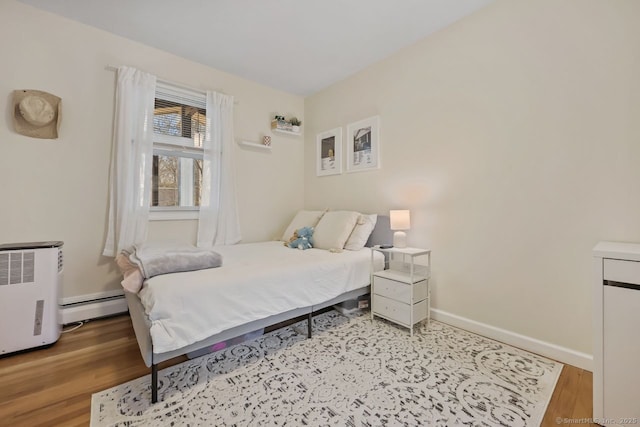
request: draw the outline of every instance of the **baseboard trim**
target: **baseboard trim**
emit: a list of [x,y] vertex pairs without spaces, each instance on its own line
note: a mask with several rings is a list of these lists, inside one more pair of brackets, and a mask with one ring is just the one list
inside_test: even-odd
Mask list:
[[62,299],[63,304],[59,306],[63,325],[107,316],[128,312],[128,308],[123,292],[106,292]]
[[59,301],[59,305],[64,306],[68,305],[79,304],[108,299],[116,297],[124,297],[124,294],[123,290],[113,290],[109,291],[105,291],[96,293],[79,295],[70,297],[60,298]]
[[513,332],[469,319],[437,309],[431,309],[433,319],[496,340],[558,361],[563,363],[572,365],[589,371],[593,371],[593,356],[585,353],[580,352]]

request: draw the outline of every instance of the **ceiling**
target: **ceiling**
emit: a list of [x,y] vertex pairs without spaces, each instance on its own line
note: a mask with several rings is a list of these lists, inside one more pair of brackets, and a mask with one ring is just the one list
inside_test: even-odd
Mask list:
[[374,63],[485,6],[493,0],[197,0],[18,0],[33,6],[163,50],[202,64],[284,91],[304,96],[312,94],[365,68]]

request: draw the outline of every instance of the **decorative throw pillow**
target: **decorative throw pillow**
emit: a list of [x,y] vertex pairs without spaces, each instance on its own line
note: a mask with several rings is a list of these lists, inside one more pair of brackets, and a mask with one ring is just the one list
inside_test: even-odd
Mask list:
[[129,256],[132,250],[133,249],[126,249],[122,251],[122,253],[118,254],[115,260],[124,278],[121,282],[121,284],[126,291],[133,293],[137,293],[141,289],[144,279],[138,265],[130,261]]
[[324,214],[316,226],[314,233],[314,247],[321,249],[343,249],[346,241],[352,232],[360,215],[358,212],[348,211],[329,211]]
[[344,249],[351,250],[360,250],[364,247],[376,224],[377,220],[377,214],[373,214],[369,215],[365,214],[361,214],[356,225],[355,226],[344,247]]
[[282,236],[280,240],[287,242],[296,230],[306,226],[311,227],[315,227],[318,222],[323,215],[325,211],[318,211],[300,210],[293,219],[286,229]]

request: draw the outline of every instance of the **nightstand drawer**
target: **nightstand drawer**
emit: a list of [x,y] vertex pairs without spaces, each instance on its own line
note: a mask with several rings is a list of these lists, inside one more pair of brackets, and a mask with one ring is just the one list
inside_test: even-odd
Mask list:
[[380,277],[374,276],[374,286],[373,290],[374,294],[380,295],[392,299],[409,304],[411,301],[411,290],[413,286],[413,301],[416,302],[421,301],[427,298],[427,280],[423,280],[412,285]]
[[[372,309],[374,314],[402,324],[410,327],[410,314],[411,306],[376,294],[373,299]],[[413,305],[413,322],[414,324],[426,318],[427,316],[427,300],[422,301]]]

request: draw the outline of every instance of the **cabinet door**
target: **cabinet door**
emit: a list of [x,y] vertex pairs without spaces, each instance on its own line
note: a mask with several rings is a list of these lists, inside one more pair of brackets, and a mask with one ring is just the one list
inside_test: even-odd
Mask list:
[[616,420],[623,417],[632,418],[640,418],[640,370],[638,366],[640,359],[640,343],[637,330],[640,325],[640,289],[632,289],[610,286],[604,286],[603,358],[604,388],[604,417]]

